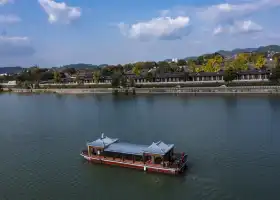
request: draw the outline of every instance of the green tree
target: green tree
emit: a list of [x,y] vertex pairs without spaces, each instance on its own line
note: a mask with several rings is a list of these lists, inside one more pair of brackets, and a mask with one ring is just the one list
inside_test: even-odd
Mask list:
[[133,64],[129,63],[130,64],[125,64],[123,67],[125,71],[129,71],[133,69],[134,65],[133,67]]
[[270,81],[278,83],[280,83],[280,60],[279,58],[276,62],[276,66],[277,67],[273,68],[272,73],[269,78],[270,80]]
[[235,70],[231,69],[227,69],[226,71],[225,69],[224,76],[224,80],[227,84],[231,82],[235,79],[236,79],[237,75]]
[[127,76],[126,78],[126,76],[121,76],[120,79],[120,85],[125,88],[129,87],[128,86]]
[[62,70],[63,73],[67,73],[72,75],[76,73],[76,69],[74,68],[68,68],[68,67]]
[[99,83],[100,78],[101,74],[99,70],[98,70],[94,72],[93,75],[93,79],[94,83]]
[[82,84],[82,80],[80,76],[78,75],[80,74],[76,74],[75,83],[76,81],[79,85]]
[[170,72],[171,70],[171,68],[168,62],[164,61],[162,61],[158,62],[158,64],[159,72],[162,73]]
[[196,64],[194,60],[188,60],[187,63],[187,67],[188,65],[189,72],[194,73],[196,72]]
[[129,81],[129,86],[131,87],[135,87],[135,80],[132,78],[130,78]]
[[174,72],[180,72],[181,68],[182,69],[181,65],[180,68],[178,64],[177,66],[177,63],[173,62],[171,63],[169,63],[169,72],[173,73]]
[[199,56],[196,60],[196,64],[198,65],[202,65],[205,64],[205,60],[204,56]]
[[59,72],[55,71],[53,73],[53,78],[55,83],[60,83],[61,81],[61,74]]
[[157,66],[157,63],[153,61],[147,61],[149,62],[145,62],[143,66],[143,69],[149,69],[153,68]]
[[186,60],[182,59],[180,59],[179,61],[178,59],[177,65],[180,66],[185,66],[187,64]]
[[145,79],[149,82],[152,82],[153,80],[153,74],[150,72],[149,71],[146,75]]
[[112,77],[112,81],[111,84],[113,88],[118,88],[120,86],[121,80],[121,74],[116,72],[110,77]]

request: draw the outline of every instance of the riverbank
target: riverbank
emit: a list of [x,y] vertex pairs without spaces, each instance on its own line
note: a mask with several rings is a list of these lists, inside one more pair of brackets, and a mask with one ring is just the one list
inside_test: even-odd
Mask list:
[[[183,88],[135,88],[135,93],[138,94],[276,94],[280,94],[280,86],[242,86],[244,87],[238,86],[240,87],[195,87],[187,88],[189,87]],[[109,88],[101,88],[87,89],[81,88],[69,89],[71,88],[63,89],[23,89],[17,88],[5,89],[4,87],[4,91],[8,92],[21,93],[45,93],[68,94],[108,94],[112,93],[117,89]],[[118,93],[125,93],[125,89],[118,89]],[[134,89],[129,89],[127,94],[132,94]]]

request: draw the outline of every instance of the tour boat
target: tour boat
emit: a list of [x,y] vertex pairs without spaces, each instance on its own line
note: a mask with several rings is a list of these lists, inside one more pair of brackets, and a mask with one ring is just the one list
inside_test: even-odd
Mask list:
[[185,153],[174,153],[174,144],[166,144],[162,141],[154,142],[150,145],[141,145],[128,143],[119,141],[119,139],[115,138],[110,138],[102,134],[100,138],[92,142],[87,142],[87,149],[82,151],[80,155],[85,159],[92,162],[97,163],[109,165],[114,165],[122,167],[133,168],[149,172],[154,172],[170,174],[179,174],[184,172],[187,167],[188,157]]

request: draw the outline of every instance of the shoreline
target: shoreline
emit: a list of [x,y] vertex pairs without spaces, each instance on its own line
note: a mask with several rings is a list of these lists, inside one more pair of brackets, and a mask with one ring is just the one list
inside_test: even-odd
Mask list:
[[[259,95],[263,94],[268,95],[280,95],[280,86],[239,86],[237,87],[200,87],[190,88],[186,87],[178,88],[135,88],[135,95],[144,94],[180,94],[197,95],[201,94],[210,95],[255,95],[259,94]],[[115,89],[111,88],[97,88],[91,89],[79,88],[69,89],[71,88],[57,89],[27,89],[13,88],[7,89],[9,88],[4,88],[3,92],[18,93],[31,93],[38,94],[42,93],[65,94],[112,94]],[[117,89],[120,94],[125,94],[125,89]],[[132,89],[128,89],[128,95],[133,95]]]

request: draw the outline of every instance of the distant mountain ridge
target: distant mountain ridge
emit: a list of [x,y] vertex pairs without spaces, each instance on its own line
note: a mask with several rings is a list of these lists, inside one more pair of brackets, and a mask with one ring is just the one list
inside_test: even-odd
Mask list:
[[0,67],[0,74],[12,74],[21,72],[24,68],[18,66],[16,67]]
[[262,53],[270,51],[280,52],[280,46],[278,45],[269,45],[267,46],[261,46],[257,48],[246,48],[242,49],[240,48],[234,49],[231,51],[221,50],[216,53],[218,53],[224,56],[232,56],[239,53],[249,52],[253,52]]
[[[231,50],[233,51],[221,50],[220,50],[215,53],[218,53],[224,56],[232,56],[239,53],[248,52],[267,52],[269,51],[280,52],[280,46],[278,45],[269,45],[267,46],[261,46],[257,48],[238,48]],[[85,69],[100,68],[108,66],[108,64],[92,65],[94,64],[77,63],[79,64],[73,64],[65,65],[61,67],[54,67],[57,68],[66,68]],[[0,67],[0,74],[6,74],[4,73],[11,74],[18,73],[25,69],[25,68],[18,66],[14,67]],[[198,57],[194,56],[192,56],[184,58],[186,60],[195,59]],[[164,61],[172,61],[172,59],[167,59]]]
[[108,66],[107,64],[95,65],[91,64],[80,63],[76,64],[71,64],[62,66],[61,68],[70,68],[81,69],[85,69],[89,68],[87,69],[94,68],[99,68],[103,67]]

